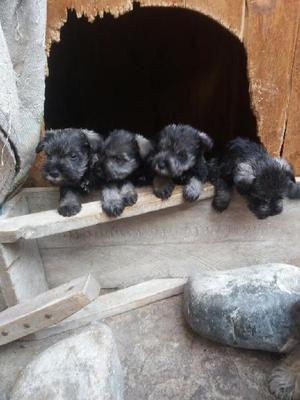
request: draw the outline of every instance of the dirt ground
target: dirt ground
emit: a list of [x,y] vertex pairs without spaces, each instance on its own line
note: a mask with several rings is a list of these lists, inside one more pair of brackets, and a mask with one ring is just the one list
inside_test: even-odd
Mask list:
[[[271,370],[279,361],[279,356],[261,352],[244,351],[222,346],[205,340],[192,333],[185,323],[182,313],[182,296],[178,296],[165,300],[119,316],[107,319],[106,322],[114,332],[121,360],[125,374],[125,393],[124,400],[266,400],[274,399],[268,392],[267,385],[267,379]],[[10,391],[20,370],[37,354],[70,333],[38,341],[19,341],[0,348],[0,400],[8,400]]]

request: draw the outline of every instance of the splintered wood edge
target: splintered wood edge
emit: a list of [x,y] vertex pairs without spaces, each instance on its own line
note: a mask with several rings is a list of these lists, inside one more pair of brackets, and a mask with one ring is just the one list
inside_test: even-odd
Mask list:
[[59,323],[42,330],[33,335],[28,336],[25,340],[38,340],[58,334],[84,326],[91,322],[118,315],[156,302],[182,293],[187,280],[184,278],[168,278],[164,279],[155,279],[148,281],[123,289],[118,290],[114,292],[100,296],[81,310],[70,317],[65,319]]
[[84,307],[99,296],[100,286],[98,282],[90,275],[78,278],[60,286],[45,292],[29,300],[12,307],[10,307],[0,313],[0,345],[3,345],[57,323],[70,316]]
[[[162,200],[153,195],[152,188],[149,187],[138,190],[138,200],[136,204],[130,207],[126,207],[121,216],[114,218],[107,216],[102,210],[100,201],[96,201],[83,204],[80,213],[71,217],[64,217],[58,214],[57,210],[51,210],[35,213],[4,219],[0,220],[0,243],[11,243],[16,241],[21,238],[28,239],[34,239],[65,232],[91,226],[102,223],[112,222],[117,220],[136,216],[184,204],[183,193],[182,186],[177,186],[172,195],[168,200]],[[201,195],[197,201],[212,198],[214,191],[212,185],[205,185]]]

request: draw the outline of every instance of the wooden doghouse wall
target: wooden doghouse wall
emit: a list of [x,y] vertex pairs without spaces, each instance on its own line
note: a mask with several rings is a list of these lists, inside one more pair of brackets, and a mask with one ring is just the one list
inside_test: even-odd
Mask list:
[[[300,135],[297,130],[300,123],[298,116],[298,100],[300,96],[300,39],[298,33],[300,10],[300,0],[203,0],[142,0],[138,3],[142,6],[174,6],[194,10],[210,17],[221,24],[240,39],[245,47],[248,59],[248,71],[252,106],[257,119],[259,137],[273,155],[284,155],[294,164],[297,174],[300,174]],[[133,1],[123,0],[48,0],[47,49],[49,53],[52,42],[60,40],[60,30],[66,21],[68,10],[74,9],[78,17],[85,15],[91,23],[97,15],[103,16],[105,12],[117,17],[133,9]],[[38,162],[31,173],[33,184],[40,185]]]

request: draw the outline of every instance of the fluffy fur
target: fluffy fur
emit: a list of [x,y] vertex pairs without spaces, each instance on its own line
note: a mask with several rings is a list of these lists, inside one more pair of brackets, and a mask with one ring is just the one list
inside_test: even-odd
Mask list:
[[224,154],[217,159],[211,160],[210,167],[209,178],[215,187],[215,193],[212,205],[216,210],[221,212],[227,208],[231,199],[232,188],[235,186],[238,192],[242,195],[246,197],[249,209],[255,214],[257,218],[262,219],[276,215],[282,212],[284,197],[295,198],[300,198],[300,187],[296,184],[292,166],[284,158],[274,157],[270,156],[262,145],[251,141],[247,139],[237,138],[230,141]]
[[47,181],[56,186],[60,186],[60,198],[58,212],[64,216],[71,216],[77,214],[81,208],[81,204],[80,193],[88,192],[96,186],[96,181],[94,181],[90,168],[90,160],[93,153],[99,151],[103,142],[102,136],[94,132],[82,129],[68,129],[50,130],[46,132],[44,137],[36,148],[36,152],[44,151],[47,157],[42,169],[42,175]]
[[269,381],[269,387],[270,391],[277,399],[284,400],[300,400],[300,346],[299,342],[300,336],[300,302],[297,302],[294,306],[292,310],[292,317],[295,322],[295,327],[294,338],[298,341],[298,345],[294,348],[290,354],[282,363],[282,365],[274,369],[271,374]]
[[202,184],[206,181],[208,172],[206,161],[204,157],[204,152],[212,148],[213,143],[210,137],[206,134],[197,130],[190,126],[186,125],[177,125],[173,124],[167,126],[160,132],[155,153],[151,160],[151,165],[155,176],[153,184],[154,194],[161,199],[166,199],[171,196],[175,183],[184,184],[184,198],[189,201],[195,201],[200,195],[202,188]]
[[98,177],[105,182],[103,187],[101,200],[103,210],[110,216],[119,216],[123,211],[126,206],[130,206],[136,203],[138,197],[133,182],[146,175],[145,167],[147,158],[153,150],[151,142],[140,135],[123,130],[115,130],[106,138],[100,151],[94,154],[92,158],[92,167]]

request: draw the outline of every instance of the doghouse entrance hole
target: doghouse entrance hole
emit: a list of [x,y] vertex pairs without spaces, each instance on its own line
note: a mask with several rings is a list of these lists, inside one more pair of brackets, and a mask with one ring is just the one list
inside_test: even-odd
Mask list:
[[150,136],[169,123],[185,123],[190,124],[211,134],[215,140],[216,144],[221,145],[227,140],[238,135],[256,139],[256,119],[251,109],[247,71],[247,61],[244,47],[237,37],[215,21],[197,12],[179,8],[141,7],[136,3],[133,11],[116,18],[106,14],[103,18],[97,17],[92,24],[85,17],[77,18],[75,11],[69,11],[67,21],[62,28],[60,42],[52,44],[48,61],[49,75],[46,81],[45,122],[47,128],[82,127],[96,130],[105,134],[114,128],[124,128]]

